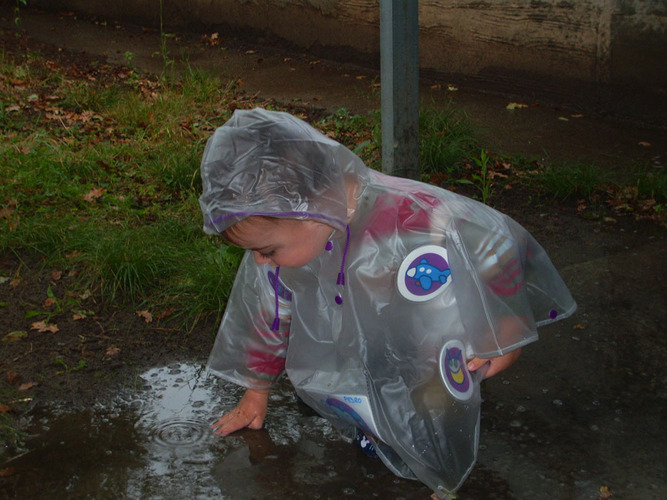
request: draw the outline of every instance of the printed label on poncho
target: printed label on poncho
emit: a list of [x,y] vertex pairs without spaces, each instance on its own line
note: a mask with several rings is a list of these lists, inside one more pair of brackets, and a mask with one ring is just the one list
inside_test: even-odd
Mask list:
[[434,298],[444,291],[446,287],[451,281],[450,277],[451,273],[447,259],[447,249],[436,245],[427,245],[418,248],[409,253],[399,268],[397,279],[398,292],[406,299],[415,302],[423,302]]
[[440,352],[439,361],[440,374],[444,384],[452,396],[461,401],[466,401],[470,399],[473,393],[473,386],[464,355],[464,346],[459,340],[449,340],[443,347]]

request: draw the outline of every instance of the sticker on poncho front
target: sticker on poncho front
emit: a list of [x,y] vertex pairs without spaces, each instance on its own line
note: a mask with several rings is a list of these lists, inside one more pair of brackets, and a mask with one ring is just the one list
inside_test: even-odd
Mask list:
[[464,355],[464,346],[459,340],[450,340],[445,344],[441,350],[439,358],[439,367],[442,380],[444,384],[452,396],[461,401],[466,401],[470,399],[473,393],[473,386],[470,374],[467,368]]
[[423,302],[434,298],[441,293],[451,281],[450,277],[451,273],[447,259],[447,249],[434,245],[427,245],[418,248],[409,253],[399,268],[397,282],[399,293],[408,300],[416,302]]

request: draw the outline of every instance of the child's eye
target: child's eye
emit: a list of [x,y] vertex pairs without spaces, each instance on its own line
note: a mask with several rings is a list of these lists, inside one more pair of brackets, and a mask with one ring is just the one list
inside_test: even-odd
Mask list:
[[275,254],[275,250],[272,250],[268,252],[259,252],[261,257],[265,258],[269,258],[273,256]]

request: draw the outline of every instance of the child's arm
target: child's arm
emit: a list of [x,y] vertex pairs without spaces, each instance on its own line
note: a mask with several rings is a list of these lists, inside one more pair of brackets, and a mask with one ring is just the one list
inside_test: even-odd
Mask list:
[[505,355],[493,358],[481,358],[475,357],[468,362],[468,368],[470,371],[474,371],[489,363],[489,368],[484,378],[488,378],[510,367],[519,357],[521,353],[521,348],[514,350]]
[[269,389],[263,390],[248,388],[236,408],[221,417],[211,426],[216,434],[227,435],[235,431],[246,427],[255,430],[262,428],[267,412]]

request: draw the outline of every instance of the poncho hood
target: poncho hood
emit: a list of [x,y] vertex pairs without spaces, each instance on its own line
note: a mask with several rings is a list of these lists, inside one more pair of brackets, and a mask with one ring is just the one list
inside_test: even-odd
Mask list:
[[347,224],[347,197],[344,178],[351,176],[358,178],[363,175],[365,167],[361,159],[344,146],[327,137],[303,121],[286,113],[255,109],[235,111],[231,119],[217,130],[207,143],[201,164],[203,192],[199,200],[204,217],[204,231],[210,234],[220,233],[236,223],[250,216],[266,216],[317,220],[344,232]]

